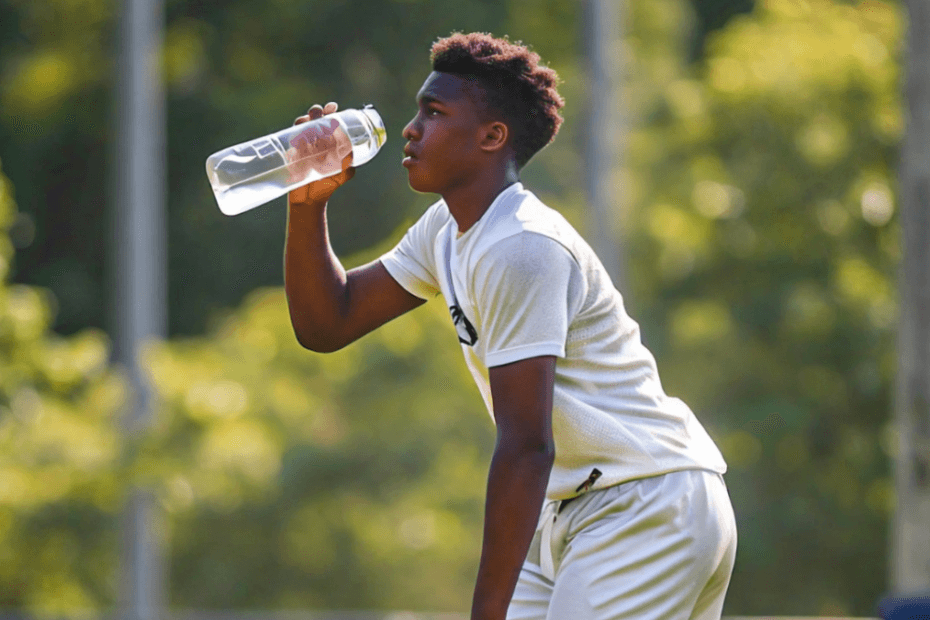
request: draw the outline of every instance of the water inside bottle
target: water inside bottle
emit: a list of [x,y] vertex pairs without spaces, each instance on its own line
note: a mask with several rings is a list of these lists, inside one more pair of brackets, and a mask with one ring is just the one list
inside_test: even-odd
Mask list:
[[341,172],[343,159],[351,153],[356,166],[368,162],[384,142],[383,127],[376,112],[367,109],[363,112],[348,110],[339,114],[351,114],[348,126],[343,118],[334,116],[291,127],[275,134],[230,147],[214,154],[206,162],[207,174],[221,211],[227,215],[236,215],[281,196],[292,189]]
[[333,134],[319,138],[319,129],[307,126],[292,136],[271,136],[231,147],[212,156],[207,161],[207,170],[220,210],[227,215],[235,215],[264,203],[300,186],[340,172],[342,158],[352,150],[349,140],[337,121],[331,121],[335,125],[325,128]]
[[[296,178],[286,165],[284,159],[279,156],[277,166],[269,168],[266,163],[255,158],[251,161],[243,161],[229,157],[222,160],[214,167],[217,184],[213,186],[215,195],[220,209],[224,214],[235,215],[265,203],[272,199],[283,195],[292,189],[331,175],[331,171],[326,170],[320,171],[310,167],[302,177]],[[227,169],[233,166],[244,174],[249,174],[248,178],[233,184],[229,182],[241,177],[229,174]]]
[[[236,215],[268,201],[268,196],[273,195],[281,196],[288,177],[287,171],[283,169],[257,171],[249,181],[234,185],[222,185],[214,187],[214,191],[220,210],[226,215]],[[222,177],[221,171],[218,176]]]

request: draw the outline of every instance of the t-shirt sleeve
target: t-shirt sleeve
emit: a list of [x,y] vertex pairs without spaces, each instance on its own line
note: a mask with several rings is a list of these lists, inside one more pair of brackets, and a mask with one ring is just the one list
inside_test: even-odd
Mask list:
[[496,243],[477,263],[474,273],[474,286],[479,305],[479,331],[486,340],[484,364],[490,368],[533,357],[548,355],[564,357],[566,353],[566,341],[569,325],[580,308],[584,293],[581,270],[577,262],[567,249],[555,240],[540,234],[524,232]]
[[427,210],[415,224],[411,226],[396,246],[379,258],[381,262],[392,277],[406,290],[415,296],[427,300],[436,296],[440,291],[436,274],[434,252],[435,239],[444,222],[441,216],[442,203],[437,203]]

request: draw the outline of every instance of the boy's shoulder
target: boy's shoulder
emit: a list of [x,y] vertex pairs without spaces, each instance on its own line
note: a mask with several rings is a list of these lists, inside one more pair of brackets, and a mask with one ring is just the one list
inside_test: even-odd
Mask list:
[[545,237],[562,246],[574,256],[578,250],[580,237],[578,233],[562,214],[548,206],[531,191],[522,188],[511,195],[491,212],[482,232],[479,255],[499,246],[512,246],[519,237],[528,235]]
[[445,202],[441,199],[429,206],[408,230],[408,236],[419,243],[424,243],[431,244],[443,228],[450,224],[453,218]]
[[453,218],[444,200],[439,199],[427,208],[419,220],[429,225],[443,225]]

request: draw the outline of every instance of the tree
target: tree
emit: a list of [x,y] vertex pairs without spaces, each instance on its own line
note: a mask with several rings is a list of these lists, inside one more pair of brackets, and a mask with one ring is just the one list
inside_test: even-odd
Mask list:
[[[691,17],[683,2],[634,3],[627,45],[631,51],[630,115],[634,125],[624,177],[629,193],[629,245],[632,310],[657,358],[667,389],[689,402],[720,444],[731,468],[727,478],[740,521],[741,543],[727,614],[868,614],[885,586],[880,578],[893,495],[888,463],[887,405],[892,368],[895,302],[892,282],[897,257],[892,172],[900,130],[894,50],[900,33],[900,18],[893,5],[873,3],[857,7],[823,1],[809,7],[775,0],[721,31],[709,46],[706,63],[690,69],[684,61]],[[526,170],[548,200],[577,222],[585,206],[568,188],[577,177],[577,129],[583,119],[569,116],[565,133]],[[307,542],[305,548],[346,562],[360,560],[346,550],[399,539],[384,525],[377,536],[359,529],[326,538],[345,542],[344,554],[321,542]],[[394,578],[388,553],[377,554],[372,546],[363,555],[370,564],[340,564],[339,576],[381,585]],[[343,605],[349,594],[321,578],[319,588],[294,586],[283,599],[270,585],[265,599]],[[462,609],[470,580],[463,577],[451,598],[416,597],[410,589],[394,588],[392,601],[403,607],[434,605]],[[367,386],[374,376],[366,369],[343,385],[339,370],[308,368],[301,372],[324,395],[334,386]],[[358,523],[384,523],[389,506],[367,498],[360,505],[377,507]],[[458,353],[439,342],[425,343],[417,358]],[[425,459],[431,466],[408,475],[411,489],[442,461]],[[280,510],[262,502],[252,524]],[[306,474],[317,481],[329,467],[325,458]],[[382,498],[377,482],[354,497]],[[469,562],[463,545],[455,562],[460,576]],[[362,347],[359,359],[380,359],[384,353]],[[415,393],[428,388],[410,375],[404,383]],[[577,83],[571,65],[565,65],[569,94]],[[395,397],[381,392],[379,402],[395,407]],[[331,514],[361,514],[343,504]],[[390,604],[367,595],[361,604]],[[250,353],[229,354],[230,364]],[[174,374],[190,378],[191,368]]]
[[616,170],[621,167],[626,136],[626,114],[619,93],[624,90],[625,62],[623,55],[622,34],[626,17],[626,3],[615,0],[586,0],[584,4],[584,50],[587,88],[586,97],[587,122],[585,127],[584,170],[588,217],[587,230],[591,232],[591,244],[615,284],[622,289],[624,284],[624,258],[621,253],[623,232],[619,228],[615,215],[623,211],[623,192],[616,186]]
[[467,608],[479,551],[486,472],[493,441],[493,427],[466,369],[445,307],[439,300],[393,322],[338,353],[319,356],[297,345],[280,288],[253,292],[242,307],[201,338],[168,343],[152,351],[149,366],[164,405],[158,416],[162,424],[139,467],[164,483],[162,497],[172,519],[172,605],[184,607],[313,608],[410,608],[459,611]]
[[115,542],[113,534],[114,516],[121,500],[123,447],[115,417],[126,396],[124,381],[108,367],[109,341],[100,330],[88,329],[66,338],[51,332],[55,301],[47,291],[34,287],[8,284],[6,277],[14,251],[6,233],[16,217],[12,185],[0,175],[0,605],[46,614],[62,614],[77,609],[98,609],[112,601]]
[[[239,294],[261,281],[277,285],[283,224],[273,206],[230,221],[216,212],[199,169],[214,140],[221,146],[293,120],[293,102],[321,98],[373,100],[386,115],[392,149],[422,74],[411,67],[435,35],[454,28],[495,30],[532,42],[565,80],[566,122],[559,136],[525,171],[523,180],[576,224],[584,220],[579,149],[585,118],[580,104],[579,21],[571,2],[470,2],[458,21],[444,3],[294,3],[285,0],[270,5],[170,3],[168,61],[172,96],[173,238],[179,253],[173,260],[175,310],[208,326],[202,337],[176,339],[151,350],[148,363],[163,402],[162,426],[142,445],[122,446],[89,473],[63,447],[56,462],[67,479],[88,481],[65,496],[22,508],[0,490],[0,525],[17,544],[3,548],[17,564],[0,561],[7,604],[47,609],[111,604],[112,506],[127,480],[154,484],[172,517],[172,603],[177,606],[465,608],[475,565],[485,473],[493,432],[464,369],[441,303],[430,304],[334,356],[315,356],[296,347],[279,288],[261,288],[236,307]],[[894,497],[888,461],[894,444],[887,412],[894,366],[895,286],[899,234],[893,172],[901,131],[898,55],[903,20],[895,3],[769,0],[715,33],[701,62],[687,63],[695,17],[683,0],[630,3],[628,112],[632,128],[622,174],[630,307],[658,361],[667,391],[687,401],[721,446],[731,468],[727,478],[740,524],[740,548],[726,614],[868,614],[882,590],[886,539]],[[96,110],[72,105],[95,90],[73,90],[82,79],[59,81],[47,116],[29,114],[43,83],[31,62],[11,63],[4,47],[4,109],[18,122],[15,146],[26,155],[11,162],[25,179],[40,160],[49,164],[20,192],[34,214],[44,209],[72,236],[100,220],[88,209],[101,189],[87,181],[105,144]],[[333,210],[339,251],[394,239],[431,198],[411,196],[380,158],[366,165]],[[87,0],[68,15],[88,30],[63,28],[57,44],[39,3],[4,0],[41,45],[46,64],[74,77],[82,41],[96,54],[99,6]],[[81,394],[119,395],[119,382],[101,367],[95,381],[55,398],[43,373],[0,373],[0,383],[22,375],[30,389],[2,392],[58,402],[101,437],[111,437],[103,396],[85,406]],[[33,434],[49,429],[3,413],[0,440],[25,447],[3,451],[2,467],[32,477]],[[73,573],[65,552],[29,553],[44,538],[23,532],[49,532],[91,560]],[[58,269],[42,243],[18,255],[17,269]],[[42,298],[33,288],[3,287],[5,297]],[[18,589],[10,574],[34,576],[35,589]],[[347,24],[359,23],[351,49],[343,52]],[[12,232],[21,245],[29,230],[21,218]],[[369,200],[370,187],[378,187],[388,209]],[[403,30],[414,10],[424,31]],[[207,319],[207,307],[232,307]],[[63,119],[72,108],[78,125]]]
[[930,539],[926,534],[930,527],[930,374],[930,314],[930,253],[930,207],[927,202],[930,179],[930,50],[930,13],[926,2],[909,2],[908,7],[909,25],[906,67],[906,137],[903,144],[900,173],[903,239],[903,254],[900,278],[901,314],[898,343],[898,375],[895,414],[898,436],[896,472],[897,507],[892,545],[892,586],[899,595],[930,592]]
[[[888,461],[892,445],[887,413],[893,369],[896,304],[893,281],[899,255],[893,174],[901,128],[896,55],[902,22],[895,4],[771,0],[725,27],[709,40],[706,57],[692,73],[634,58],[633,67],[654,73],[642,95],[642,125],[629,139],[635,191],[630,255],[638,258],[631,273],[637,312],[668,388],[690,403],[718,440],[731,466],[727,478],[740,526],[740,546],[726,613],[827,615],[870,614],[885,585],[881,580],[893,494]],[[630,45],[635,49],[651,44],[644,39]]]
[[[187,335],[203,333],[211,313],[237,305],[253,287],[281,284],[276,255],[281,242],[284,201],[230,221],[217,211],[202,169],[207,156],[218,149],[289,125],[300,111],[315,101],[338,100],[344,107],[374,103],[386,118],[389,140],[384,153],[359,173],[366,183],[380,187],[378,202],[356,184],[349,201],[371,217],[355,218],[344,212],[333,213],[334,239],[340,249],[351,254],[377,242],[425,205],[410,195],[399,171],[400,132],[413,113],[413,96],[428,71],[427,55],[431,41],[456,29],[491,31],[527,40],[572,81],[579,45],[577,4],[544,0],[528,3],[487,0],[353,0],[347,3],[310,0],[257,3],[240,0],[218,3],[167,0],[165,66],[168,82],[171,300],[170,334]],[[0,0],[0,155],[19,190],[20,221],[14,234],[21,258],[11,271],[11,281],[39,285],[52,291],[61,302],[53,327],[65,335],[87,327],[108,328],[107,293],[111,288],[106,259],[106,210],[113,183],[104,179],[114,152],[113,97],[117,51],[114,45],[118,4],[104,0]],[[748,0],[695,1],[702,32],[721,26],[733,12],[747,10]],[[704,35],[681,34],[699,47]],[[566,158],[552,161],[552,168],[571,166]]]

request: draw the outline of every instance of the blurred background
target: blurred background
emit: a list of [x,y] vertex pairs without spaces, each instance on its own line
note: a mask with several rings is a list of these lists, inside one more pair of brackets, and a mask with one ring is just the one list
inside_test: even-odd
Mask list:
[[[232,218],[220,214],[205,175],[204,160],[218,149],[287,127],[313,103],[377,106],[387,125],[388,144],[332,201],[329,213],[333,246],[351,268],[390,248],[436,197],[413,193],[401,166],[402,128],[415,113],[414,96],[429,71],[429,45],[454,31],[484,31],[529,43],[562,78],[565,123],[557,139],[525,168],[522,181],[590,237],[607,231],[627,305],[656,357],[666,390],[690,404],[729,460],[727,479],[739,523],[739,550],[725,615],[868,616],[889,585],[889,545],[896,499],[892,463],[897,439],[892,414],[901,248],[897,194],[906,11],[893,0],[657,0],[615,3],[616,33],[602,47],[612,68],[608,87],[591,77],[592,23],[581,0],[165,0],[163,43],[167,314],[161,334],[140,350],[139,365],[152,395],[146,432],[126,433],[121,418],[132,399],[133,373],[114,345],[123,243],[116,223],[123,208],[118,85],[121,60],[120,0],[0,0],[0,602],[0,612],[96,617],[116,609],[127,568],[125,508],[137,488],[149,494],[154,582],[169,609],[236,612],[351,609],[467,612],[479,553],[485,482],[495,432],[468,374],[443,303],[430,303],[332,356],[304,351],[293,338],[282,287],[285,199]],[[588,205],[592,105],[605,88],[613,115],[599,128],[612,154],[598,163],[610,197],[600,225]]]

